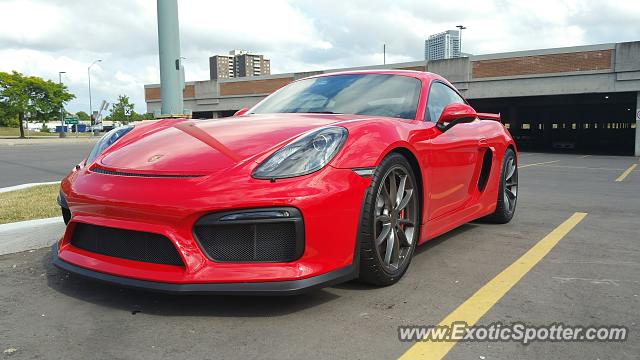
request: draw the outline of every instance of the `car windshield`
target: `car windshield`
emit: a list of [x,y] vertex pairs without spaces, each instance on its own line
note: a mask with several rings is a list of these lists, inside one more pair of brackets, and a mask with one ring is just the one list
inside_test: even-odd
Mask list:
[[253,108],[249,113],[318,113],[341,114],[357,114],[411,119],[415,118],[421,86],[421,82],[416,78],[397,75],[373,74],[351,74],[347,75],[336,75],[307,79],[295,82],[283,88],[270,96]]

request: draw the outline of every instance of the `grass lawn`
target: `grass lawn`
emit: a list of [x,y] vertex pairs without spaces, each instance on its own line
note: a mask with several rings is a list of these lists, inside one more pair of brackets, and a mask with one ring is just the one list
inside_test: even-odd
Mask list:
[[43,185],[4,193],[0,193],[0,224],[28,220],[61,216],[60,208],[56,200],[59,190],[60,184],[52,184],[50,185]]
[[[8,137],[11,136],[19,137],[20,133],[20,132],[19,128],[5,127],[0,127],[0,136]],[[29,131],[29,133],[25,128],[25,136],[58,136],[58,134],[56,133],[37,132],[33,131]]]
[[[5,127],[0,127],[0,137],[19,137],[20,133],[19,128]],[[44,132],[28,131],[25,128],[25,137],[37,137],[46,136],[59,137],[59,133],[52,132],[48,133]],[[91,136],[91,133],[86,132],[84,133],[79,133],[78,136],[82,137]],[[75,137],[77,133],[67,133],[67,137]]]

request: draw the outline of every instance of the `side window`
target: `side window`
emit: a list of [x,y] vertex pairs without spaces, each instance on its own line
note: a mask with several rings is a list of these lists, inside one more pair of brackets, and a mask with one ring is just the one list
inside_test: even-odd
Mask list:
[[427,111],[425,111],[425,121],[437,122],[445,106],[446,106],[452,103],[465,103],[463,99],[453,90],[443,83],[437,82],[432,82],[429,92],[427,106]]

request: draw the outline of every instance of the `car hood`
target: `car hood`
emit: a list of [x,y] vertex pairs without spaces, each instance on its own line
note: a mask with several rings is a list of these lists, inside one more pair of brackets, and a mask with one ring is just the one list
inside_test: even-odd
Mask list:
[[277,149],[293,138],[303,133],[316,128],[345,121],[356,120],[362,117],[353,115],[303,114],[256,114],[247,116],[208,120],[177,120],[173,122],[163,121],[145,127],[138,132],[133,131],[105,152],[98,160],[99,165],[112,170],[152,173],[203,175],[239,166],[248,161],[254,160]]

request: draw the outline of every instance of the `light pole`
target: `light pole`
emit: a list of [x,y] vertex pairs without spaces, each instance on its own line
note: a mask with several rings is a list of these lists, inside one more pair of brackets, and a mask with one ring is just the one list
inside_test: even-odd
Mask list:
[[88,68],[88,78],[89,96],[90,114],[89,112],[91,127],[91,132],[93,136],[93,114],[92,105],[91,84],[91,77],[90,73],[91,67],[95,65],[97,63],[103,61],[100,59],[93,61],[89,67]]
[[459,41],[460,53],[460,57],[462,57],[462,30],[467,29],[465,26],[461,25],[459,25],[455,26],[459,29]]
[[383,46],[383,64],[387,65],[386,64],[386,43],[384,43]]
[[184,88],[184,68],[181,64],[178,7],[177,0],[157,0],[158,45],[159,53],[160,77],[160,90],[162,102],[161,105],[161,115],[176,115],[183,116],[184,112],[183,90]]
[[[60,114],[61,128],[60,137],[64,137],[66,136],[66,132],[64,130],[64,113],[63,115],[64,110],[63,103],[61,103],[60,108]],[[59,71],[59,85],[62,85],[61,76],[61,75],[67,73],[64,71]]]

